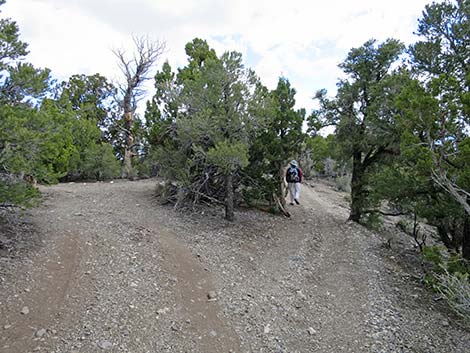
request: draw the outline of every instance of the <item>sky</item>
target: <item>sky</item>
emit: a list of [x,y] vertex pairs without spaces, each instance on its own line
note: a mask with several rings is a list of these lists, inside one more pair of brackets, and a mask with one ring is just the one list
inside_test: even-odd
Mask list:
[[132,36],[147,36],[150,40],[166,42],[166,50],[157,63],[157,70],[166,59],[174,69],[185,65],[187,61],[183,46],[195,37],[204,38],[219,55],[228,50],[241,51],[246,66],[253,69],[269,89],[275,89],[279,77],[286,77],[296,90],[297,108],[306,108],[308,113],[316,105],[312,98],[319,89],[326,88],[331,95],[335,93],[337,80],[342,75],[337,65],[345,59],[350,49],[360,46],[372,38],[383,41],[389,38],[399,39],[408,45],[416,41],[417,21],[429,0],[330,0],[326,1],[310,0],[161,0],[9,0],[0,8],[2,17],[10,17],[19,25],[21,39],[29,44],[30,55],[25,59],[38,67],[51,69],[54,77],[62,81],[75,74],[91,75],[99,73],[114,81],[119,81],[121,75],[112,49],[125,49],[130,55],[133,51]]

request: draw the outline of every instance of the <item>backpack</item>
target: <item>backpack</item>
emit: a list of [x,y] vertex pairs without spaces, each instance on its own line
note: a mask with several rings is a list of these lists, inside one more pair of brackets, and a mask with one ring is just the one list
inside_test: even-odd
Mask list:
[[287,182],[291,183],[295,182],[299,182],[299,176],[298,169],[295,167],[291,166],[287,171],[286,180]]

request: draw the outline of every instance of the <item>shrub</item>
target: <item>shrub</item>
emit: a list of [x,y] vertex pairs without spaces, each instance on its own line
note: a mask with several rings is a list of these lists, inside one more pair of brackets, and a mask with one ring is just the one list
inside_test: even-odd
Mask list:
[[344,175],[342,176],[338,176],[335,180],[335,185],[338,190],[341,191],[349,193],[351,192],[351,175]]
[[460,316],[467,325],[470,324],[470,288],[469,273],[463,274],[457,272],[452,274],[446,271],[443,274],[437,275],[438,282],[437,289],[440,294],[445,298],[449,305],[456,314]]
[[10,205],[26,207],[32,206],[39,197],[39,192],[36,188],[29,184],[21,181],[17,182],[0,177],[0,206],[6,206]]
[[102,143],[102,144],[91,145],[86,150],[85,156],[82,162],[82,177],[86,179],[105,180],[118,177],[120,173],[120,165],[115,156],[111,144]]
[[443,258],[439,248],[437,246],[433,246],[429,247],[424,245],[423,250],[423,256],[424,260],[433,264],[434,266],[434,270],[438,271],[438,270],[442,268],[443,262]]
[[457,273],[466,274],[470,274],[470,267],[468,263],[462,257],[457,254],[452,254],[448,260],[447,263],[447,271],[451,274]]

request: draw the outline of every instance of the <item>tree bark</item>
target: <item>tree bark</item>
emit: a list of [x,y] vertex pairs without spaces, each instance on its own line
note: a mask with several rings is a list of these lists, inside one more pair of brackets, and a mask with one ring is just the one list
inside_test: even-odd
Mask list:
[[229,172],[225,177],[226,196],[225,205],[225,218],[229,221],[233,221],[234,219],[234,203],[233,182],[233,175]]
[[[123,168],[122,177],[132,179],[134,176],[133,163],[132,158],[133,160],[133,153],[132,149],[134,144],[134,138],[131,131],[132,127],[133,121],[132,111],[128,110],[124,114],[125,139],[126,143],[124,149],[124,153]],[[126,107],[129,109],[131,107]]]
[[281,166],[279,169],[278,191],[278,195],[280,206],[280,211],[289,218],[291,213],[287,212],[286,198],[285,200],[286,194],[286,186],[284,180],[284,168]]
[[353,153],[353,167],[351,183],[351,207],[350,214],[348,220],[350,220],[359,223],[362,215],[363,207],[364,203],[363,176],[364,176],[363,167],[361,159],[361,153]]
[[455,248],[451,239],[448,234],[448,232],[445,226],[443,225],[438,225],[437,228],[438,234],[440,239],[449,251],[453,250]]
[[143,97],[145,92],[141,87],[144,81],[151,79],[150,71],[159,57],[163,54],[165,47],[165,43],[159,42],[152,42],[142,37],[133,37],[136,50],[132,59],[127,59],[123,49],[116,49],[112,51],[118,59],[118,64],[125,78],[125,83],[120,86],[123,97],[122,105],[123,111],[123,127],[125,135],[124,160],[123,159],[122,177],[132,179],[135,177],[132,160],[134,156],[134,151],[133,151],[135,140],[132,130],[134,123],[134,115],[137,101]]

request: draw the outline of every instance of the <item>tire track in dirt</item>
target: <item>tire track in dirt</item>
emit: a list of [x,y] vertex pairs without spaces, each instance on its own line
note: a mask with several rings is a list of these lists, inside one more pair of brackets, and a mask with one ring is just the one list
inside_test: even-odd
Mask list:
[[43,331],[52,324],[59,314],[64,309],[71,280],[77,270],[80,255],[78,251],[78,238],[73,234],[65,233],[55,239],[50,239],[53,249],[47,253],[47,257],[39,257],[33,260],[33,265],[23,267],[23,271],[31,271],[30,285],[26,286],[8,306],[2,306],[1,313],[3,328],[12,326],[2,332],[2,352],[9,353],[28,352],[38,347],[40,339],[47,333]]
[[198,263],[185,245],[179,241],[174,236],[167,234],[160,234],[159,240],[162,247],[163,256],[166,261],[165,266],[172,275],[177,279],[176,292],[176,299],[178,316],[185,319],[186,322],[191,324],[190,329],[198,340],[197,349],[200,352],[238,352],[240,349],[240,342],[234,331],[229,327],[225,323],[219,316],[221,311],[217,302],[217,297],[209,298],[208,293],[212,292],[216,293],[214,285],[207,271]]
[[[8,305],[2,305],[0,319],[1,340],[0,352],[11,353],[39,351],[62,352],[93,352],[114,347],[111,351],[128,352],[165,351],[222,352],[239,351],[239,338],[223,318],[218,301],[208,301],[208,293],[215,290],[211,275],[204,266],[173,233],[164,226],[165,220],[155,216],[152,193],[155,183],[150,181],[137,183],[62,184],[44,189],[47,201],[33,212],[33,222],[39,225],[38,231],[43,234],[44,246],[33,258],[33,264],[23,270],[29,271],[30,285],[27,290],[17,289],[17,295],[8,299]],[[30,314],[24,315],[20,313],[23,306],[28,306]],[[38,329],[48,329],[39,337],[34,337]]]

